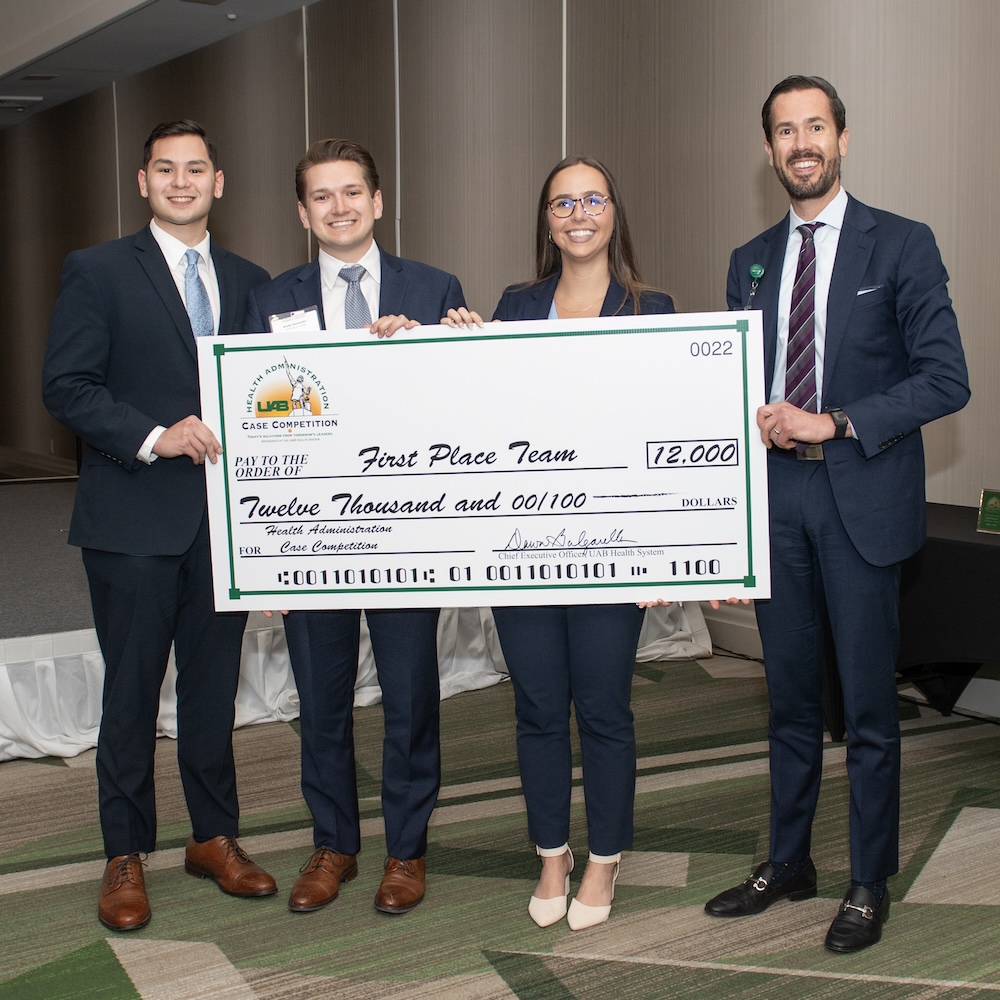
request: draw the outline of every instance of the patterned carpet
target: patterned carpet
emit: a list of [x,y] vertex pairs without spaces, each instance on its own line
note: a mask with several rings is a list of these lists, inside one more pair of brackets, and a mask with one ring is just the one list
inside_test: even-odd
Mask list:
[[[564,923],[539,931],[525,913],[538,866],[527,839],[514,755],[512,697],[509,685],[463,694],[442,704],[444,788],[429,840],[427,899],[409,915],[386,918],[372,907],[383,855],[379,801],[381,709],[357,711],[357,741],[365,836],[360,875],[322,912],[294,916],[285,909],[287,891],[311,851],[310,821],[298,792],[298,736],[295,726],[277,723],[240,730],[236,735],[245,846],[280,882],[277,897],[237,900],[183,872],[182,852],[188,829],[170,740],[158,744],[160,848],[147,863],[153,920],[143,931],[114,936],[96,922],[96,893],[102,868],[92,751],[72,760],[14,761],[0,765],[0,917],[3,930],[0,1000],[341,1000],[647,998],[876,998],[882,1000],[1000,996],[1000,726],[904,707],[902,872],[890,881],[893,909],[881,945],[855,956],[834,956],[822,947],[823,936],[847,883],[847,796],[843,745],[829,745],[813,853],[820,875],[818,898],[794,904],[784,901],[750,920],[712,920],[701,911],[705,899],[743,877],[767,853],[766,697],[759,665],[718,657],[703,661],[638,666],[633,694],[640,755],[634,851],[626,856],[610,922],[574,935]],[[573,837],[579,855],[585,850],[582,809],[576,802]]]

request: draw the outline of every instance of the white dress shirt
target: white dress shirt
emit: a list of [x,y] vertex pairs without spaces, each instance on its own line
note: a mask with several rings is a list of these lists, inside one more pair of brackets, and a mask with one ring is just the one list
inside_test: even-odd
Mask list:
[[191,248],[199,252],[199,274],[208,294],[213,316],[213,334],[218,334],[221,310],[219,284],[210,249],[210,234],[206,233],[205,238],[196,246],[190,247],[159,227],[154,220],[150,224],[150,231],[159,246],[180,294],[182,302],[187,306],[184,287],[187,264],[184,253]]
[[338,274],[342,268],[357,263],[366,269],[360,280],[360,287],[367,303],[372,320],[380,317],[381,257],[377,243],[373,240],[369,249],[361,259],[355,262],[341,261],[320,248],[318,259],[321,277],[323,313],[327,330],[345,330],[345,305],[348,282]]
[[[833,199],[813,221],[824,223],[814,234],[816,254],[814,304],[815,370],[817,390],[817,411],[822,412],[823,369],[828,297],[835,260],[848,200],[847,192],[842,187]],[[807,223],[790,208],[789,213],[790,223],[779,289],[777,334],[774,373],[768,402],[773,404],[784,400],[789,316],[797,262],[802,238],[796,227]]]
[[[196,247],[189,247],[158,226],[152,219],[150,225],[151,234],[160,248],[186,309],[185,286],[185,274],[187,266],[185,256],[187,249],[196,249],[199,254],[199,273],[207,291],[213,314],[213,335],[219,332],[221,301],[218,279],[210,251],[210,234],[206,233],[205,237]],[[151,451],[166,428],[158,424],[145,439],[137,454],[137,459],[150,465],[158,457]]]

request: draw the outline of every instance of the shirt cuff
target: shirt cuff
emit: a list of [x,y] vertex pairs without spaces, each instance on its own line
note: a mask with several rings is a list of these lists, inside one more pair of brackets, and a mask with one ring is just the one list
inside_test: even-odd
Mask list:
[[145,464],[150,465],[159,457],[153,453],[153,447],[166,428],[158,424],[150,433],[144,441],[136,456],[137,459]]

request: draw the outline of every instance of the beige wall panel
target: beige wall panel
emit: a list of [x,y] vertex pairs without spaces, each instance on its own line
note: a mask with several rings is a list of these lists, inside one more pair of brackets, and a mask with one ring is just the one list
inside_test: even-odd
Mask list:
[[[352,139],[370,151],[378,168],[385,209],[383,219],[376,223],[375,237],[388,252],[396,253],[394,220],[397,186],[395,174],[396,143],[395,132],[395,80],[392,0],[372,0],[360,5],[356,0],[325,0],[307,8],[308,63],[309,73],[309,141],[332,137]],[[288,186],[291,193],[295,165],[307,146],[304,136],[288,167]]]
[[228,249],[253,260],[275,274],[304,259],[301,227],[295,214],[290,176],[305,135],[302,34],[302,17],[298,12],[248,29],[235,36],[120,82],[118,90],[123,233],[134,232],[150,220],[146,205],[139,195],[135,178],[146,136],[159,121],[191,117],[202,123],[217,146],[226,181],[224,196],[213,209],[210,225],[213,238]]
[[75,470],[75,437],[47,414],[40,397],[40,380],[50,317],[55,300],[61,263],[69,251],[117,237],[117,228],[112,89],[108,87],[0,132],[0,198],[4,206],[3,237],[0,241],[0,300],[3,304],[3,382],[7,400],[4,419],[0,424],[0,445],[23,451],[72,461]]
[[[722,308],[729,251],[781,216],[786,201],[763,155],[758,109],[771,85],[789,72],[821,73],[836,83],[847,103],[851,142],[844,175],[847,188],[864,201],[930,223],[943,250],[972,371],[974,399],[967,409],[928,428],[929,496],[933,500],[974,505],[982,485],[1000,487],[1000,404],[995,387],[1000,379],[1000,284],[992,276],[1000,230],[1000,206],[982,181],[1000,152],[994,102],[1000,90],[1000,4],[990,0],[730,0],[568,0],[568,149],[606,159],[623,186],[646,279],[673,292],[685,310]],[[506,283],[530,276],[537,187],[560,153],[561,0],[407,0],[399,4],[401,99],[401,252],[459,273],[471,305],[489,312]],[[117,84],[123,231],[138,229],[149,218],[134,186],[139,151],[149,128],[163,118],[193,116],[203,121],[220,146],[228,189],[213,215],[212,232],[220,242],[278,272],[306,259],[306,242],[294,210],[292,171],[307,142],[302,17],[298,12]],[[48,317],[64,252],[116,235],[113,92],[106,89],[0,133],[0,186],[9,212],[0,245],[0,286],[16,333],[5,345],[7,383],[26,396],[0,432],[0,444],[39,452],[69,452],[68,440],[45,415],[35,394]],[[377,236],[392,248],[396,197],[391,0],[351,6],[344,0],[323,0],[307,10],[311,137],[340,131],[370,146],[381,168],[387,211]],[[65,172],[72,157],[73,190],[67,198]]]
[[993,54],[1000,31],[1000,6],[993,0],[838,0],[717,0],[696,5],[685,0],[569,0],[569,147],[605,158],[623,185],[646,278],[676,294],[684,310],[722,308],[729,251],[778,219],[788,205],[763,153],[759,109],[773,83],[792,72],[823,74],[837,86],[846,103],[852,143],[844,167],[845,187],[860,199],[932,225],[953,280],[951,287],[972,372],[974,399],[964,412],[937,422],[926,430],[931,501],[977,504],[980,486],[1000,484],[1000,410],[993,387],[1000,372],[1000,341],[992,330],[1000,308],[1000,285],[985,272],[994,265],[1000,209],[994,198],[983,198],[981,175],[999,156],[995,98],[1000,91],[1000,65]]
[[765,4],[716,2],[700,4],[655,0],[638,0],[625,5],[603,0],[570,0],[568,30],[568,152],[594,155],[606,162],[618,178],[628,210],[643,275],[647,281],[672,293],[684,311],[725,308],[725,277],[728,254],[735,242],[758,231],[757,216],[780,213],[781,197],[776,191],[768,203],[768,188],[760,183],[759,140],[753,137],[749,113],[759,88],[744,81],[759,57],[759,48],[746,44],[745,7],[763,11]]
[[490,315],[505,285],[532,277],[535,210],[540,184],[560,157],[561,1],[557,0],[409,0],[400,4],[402,253],[458,274],[470,306]]

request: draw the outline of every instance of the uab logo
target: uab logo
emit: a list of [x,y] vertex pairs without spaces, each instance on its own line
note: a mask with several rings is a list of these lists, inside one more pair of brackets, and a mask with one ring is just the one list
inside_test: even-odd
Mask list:
[[288,412],[290,408],[289,400],[281,399],[272,399],[265,401],[258,400],[256,404],[256,409],[259,414],[265,414],[273,412]]

